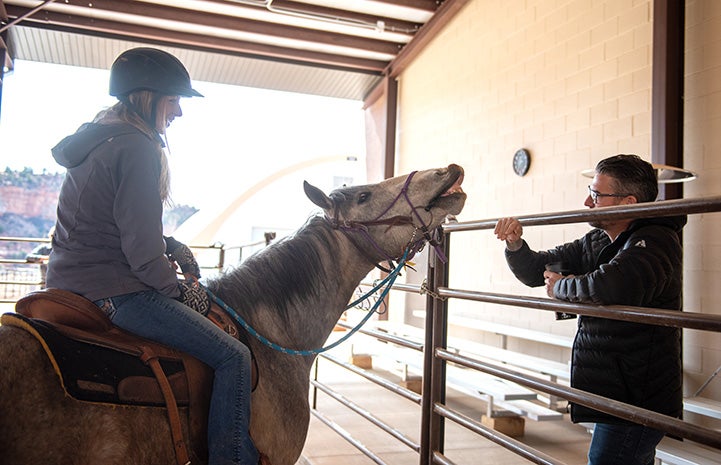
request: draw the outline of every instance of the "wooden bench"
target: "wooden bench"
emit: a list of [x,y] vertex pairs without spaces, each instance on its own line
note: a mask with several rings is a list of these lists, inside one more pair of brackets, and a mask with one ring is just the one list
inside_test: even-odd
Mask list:
[[685,398],[683,404],[685,412],[690,412],[721,420],[721,402],[711,399],[700,397]]
[[[525,369],[552,377],[552,380],[561,379],[570,380],[570,367],[568,363],[558,362],[539,357],[529,355],[503,348],[473,342],[466,339],[455,337],[449,337],[447,344],[449,350],[459,353],[471,354],[517,367]],[[393,324],[385,322],[376,322],[376,329],[404,337],[408,337],[421,342],[424,338],[424,330],[411,325],[399,324]],[[516,328],[523,331],[528,338],[532,337],[536,340],[542,339],[555,341],[555,345],[564,345],[572,343],[572,339],[541,332]],[[495,325],[489,331],[503,329],[510,332],[505,325]]]
[[478,343],[459,338],[450,337],[448,340],[448,349],[457,353],[498,362],[528,371],[547,376],[554,382],[559,379],[570,380],[570,367],[569,363],[557,362],[543,358],[524,354],[506,349],[501,349],[496,347]]
[[[515,369],[536,375],[546,375],[550,381],[556,382],[560,380],[568,381],[570,377],[570,363],[563,363],[550,360],[488,345],[473,342],[466,339],[454,337],[449,337],[447,342],[448,350],[469,357],[486,361],[501,363]],[[390,324],[386,322],[377,322],[377,330],[418,341],[422,341],[424,337],[424,330],[413,326],[400,324]],[[559,409],[559,399],[554,396],[546,397],[541,396],[543,401],[551,408],[555,410]]]
[[[564,363],[554,361],[539,357],[524,354],[506,349],[500,349],[496,347],[473,342],[458,338],[448,338],[449,350],[468,357],[485,361],[500,363],[512,369],[536,376],[543,375],[553,382],[558,382],[562,379],[567,385],[570,379],[570,362]],[[560,410],[563,399],[553,395],[538,394],[538,397],[550,408],[554,410]]]
[[[698,444],[687,440],[681,441],[666,436],[656,448],[656,465],[716,465],[721,464],[721,450]],[[698,414],[717,419],[721,419],[721,402],[711,399],[700,397],[691,397],[684,400],[684,411]]]
[[[477,371],[463,368],[448,364],[446,370],[447,384],[476,397],[479,392],[490,395],[499,400],[505,401],[518,400],[531,400],[536,398],[536,394],[532,391],[514,383]],[[392,372],[411,373],[418,376],[422,375],[423,367],[422,353],[415,350],[386,343],[380,343],[373,346],[365,345],[364,350],[372,353],[374,366]]]
[[493,333],[502,336],[502,348],[507,348],[507,338],[512,337],[546,344],[566,348],[571,348],[573,344],[573,337],[564,336],[515,326],[496,323],[463,316],[451,316],[449,319],[449,324],[471,329]]
[[687,441],[681,441],[668,437],[664,437],[656,450],[656,465],[716,465],[721,464],[721,451]]
[[[537,421],[550,421],[563,419],[563,414],[538,403],[538,393],[512,382],[481,372],[450,364],[446,364],[446,378],[447,386],[470,396],[478,398],[486,402],[487,406],[485,417],[491,422],[498,417],[504,421],[512,421],[512,417],[522,417]],[[422,374],[423,366],[422,354],[415,350],[383,342],[376,342],[374,346],[374,364],[390,371],[397,371],[397,366],[387,364],[400,364],[404,377],[409,371],[418,375]],[[384,322],[377,322],[376,330],[418,342],[423,341],[423,330],[407,325],[395,325]],[[453,346],[449,349],[470,356],[475,355],[467,352],[469,347],[459,348],[464,344],[462,340],[453,339]],[[516,421],[512,430],[505,430],[506,434],[523,435],[522,419],[520,425]],[[568,369],[560,363],[553,369],[566,377]],[[501,349],[486,346],[495,350],[494,355],[502,360]],[[367,351],[370,347],[365,345],[363,350]],[[495,424],[496,429],[502,429]]]

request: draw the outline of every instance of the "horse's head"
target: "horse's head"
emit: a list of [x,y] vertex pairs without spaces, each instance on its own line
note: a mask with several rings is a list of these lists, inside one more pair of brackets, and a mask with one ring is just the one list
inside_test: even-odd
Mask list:
[[461,188],[464,174],[462,167],[451,163],[447,168],[431,169],[389,179],[376,184],[339,188],[327,195],[306,182],[304,186],[307,197],[325,211],[326,216],[333,226],[347,233],[358,247],[363,247],[369,255],[378,261],[399,257],[407,246],[415,246],[430,238],[429,233],[443,222],[447,216],[460,213],[467,197]]

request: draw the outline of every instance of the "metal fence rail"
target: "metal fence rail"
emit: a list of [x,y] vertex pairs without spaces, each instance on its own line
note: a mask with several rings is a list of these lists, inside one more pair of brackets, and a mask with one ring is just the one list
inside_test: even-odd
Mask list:
[[[45,275],[44,270],[47,265],[48,256],[23,259],[15,259],[0,257],[0,303],[14,303],[21,297],[31,291],[45,287]],[[252,250],[260,246],[267,246],[277,235],[273,232],[266,232],[264,240],[242,245],[228,245],[220,243],[208,245],[188,245],[196,255],[203,254],[203,259],[199,259],[201,270],[211,270],[220,274],[228,265],[228,253],[237,254],[238,263],[243,259],[243,250]],[[48,243],[52,241],[48,238],[14,237],[0,236],[0,242],[33,243]],[[213,253],[218,258],[206,259],[207,252]]]
[[[448,301],[438,299],[429,303],[426,331],[427,346],[434,348],[423,353],[429,376],[424,376],[424,413],[422,429],[423,435],[420,464],[453,464],[443,454],[444,429],[443,420],[447,418],[480,433],[472,424],[459,418],[458,414],[444,405],[445,393],[445,363],[449,361],[490,374],[638,423],[647,425],[721,450],[721,433],[716,431],[603,397],[493,365],[457,355],[446,350],[448,315]],[[547,299],[506,295],[480,291],[466,291],[448,288],[448,265],[436,259],[429,263],[429,287],[441,297],[471,300],[523,307],[546,311],[568,312],[605,318],[710,331],[721,332],[721,316],[689,312],[676,312],[667,310],[625,306],[599,306],[579,304]],[[650,217],[717,212],[721,211],[721,196],[707,198],[674,200],[622,206],[523,216],[517,217],[523,226],[578,223],[601,218],[612,219]],[[498,219],[485,220],[443,225],[445,255],[450,257],[450,233],[493,229]],[[508,449],[525,456],[524,452],[495,431],[485,431],[485,435]],[[548,463],[544,457],[533,454],[529,459],[538,463]]]

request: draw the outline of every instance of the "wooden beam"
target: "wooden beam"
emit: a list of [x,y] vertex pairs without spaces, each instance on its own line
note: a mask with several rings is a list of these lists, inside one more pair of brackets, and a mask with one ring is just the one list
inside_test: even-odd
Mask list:
[[[685,12],[685,0],[653,0],[653,54],[652,85],[652,162],[659,164],[683,168],[683,108],[684,62]],[[659,200],[679,199],[683,197],[683,182],[659,185]]]
[[390,5],[407,7],[432,12],[436,10],[440,2],[436,0],[375,0],[376,2],[381,3],[385,3]]
[[[2,102],[3,90],[4,76],[5,72],[4,70],[5,66],[0,66],[0,119],[1,121],[2,109]],[[4,36],[4,32],[0,37],[0,42],[3,42],[0,48],[0,63],[4,63],[9,53],[2,40],[2,36]],[[0,148],[3,144],[3,141],[0,140]]]
[[0,33],[0,51],[4,51],[4,55],[0,59],[0,69],[7,69],[10,73],[14,68],[14,62],[9,50],[6,42],[7,36],[6,32],[2,32],[4,33]]
[[[0,117],[1,115],[2,105],[3,85],[5,73],[5,67],[10,71],[13,69],[14,64],[6,43],[7,37],[7,30],[3,30],[0,34]],[[0,27],[7,25],[9,20],[5,6],[4,1],[0,0]],[[2,141],[0,141],[0,146],[2,146]]]
[[7,23],[8,21],[8,17],[4,2],[3,0],[0,0],[0,23]]
[[[158,4],[112,0],[95,0],[91,3],[82,3],[74,6],[74,14],[63,13],[59,10],[46,10],[37,15],[37,19],[49,21],[50,15],[64,17],[63,24],[80,26],[87,24],[87,20],[102,21],[102,19],[96,19],[99,12],[119,13],[119,19],[126,15],[144,18],[157,18],[187,25],[191,28],[199,26],[215,28],[222,31],[247,33],[276,38],[305,41],[325,45],[343,47],[391,55],[395,55],[403,44],[342,34],[249,19],[202,12],[195,10],[177,8]],[[30,8],[15,7],[8,10],[12,16],[12,11],[30,11]],[[130,26],[134,24],[129,21],[116,21],[126,23]]]
[[[399,32],[406,32],[409,34],[414,34],[422,24],[390,17],[374,15],[356,12],[354,11],[328,7],[306,3],[297,2],[292,0],[273,0],[272,5],[274,10],[284,11],[288,11],[326,18],[333,18],[343,21],[370,23],[376,23],[381,20],[384,23],[386,31]],[[227,6],[228,0],[204,0],[208,2]],[[259,4],[258,8],[266,8]],[[389,2],[395,4],[395,2]]]
[[[28,18],[18,24],[24,26],[35,27],[87,35],[127,40],[131,40],[198,50],[214,53],[222,53],[259,59],[265,59],[344,70],[366,72],[372,74],[380,74],[388,62],[308,51],[202,35],[97,19],[74,17],[71,21],[64,15],[45,11],[41,18]],[[14,6],[8,5],[8,11],[11,16],[18,12]]]
[[395,175],[395,155],[396,141],[397,119],[398,91],[398,84],[396,79],[387,75],[384,80],[386,99],[386,117],[385,140],[383,159],[384,167],[384,176],[387,180]]

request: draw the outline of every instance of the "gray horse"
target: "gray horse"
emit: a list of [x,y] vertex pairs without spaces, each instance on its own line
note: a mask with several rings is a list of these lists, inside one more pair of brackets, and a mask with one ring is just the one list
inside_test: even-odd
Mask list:
[[[451,165],[446,168],[421,171],[369,185],[339,188],[328,195],[306,183],[304,187],[308,197],[324,211],[324,215],[314,217],[292,236],[268,247],[250,258],[237,268],[208,283],[208,288],[242,316],[257,332],[280,346],[299,350],[316,349],[323,345],[352,297],[357,284],[381,261],[399,258],[407,248],[417,248],[449,214],[459,214],[467,198],[460,187],[464,172],[460,166]],[[175,459],[165,409],[106,405],[81,402],[66,396],[45,354],[34,338],[18,328],[0,326],[0,463],[27,465],[172,464]],[[292,465],[300,456],[309,424],[309,374],[315,356],[286,354],[272,349],[251,338],[251,346],[258,361],[259,383],[252,396],[251,434],[259,449],[267,454],[273,465]]]

